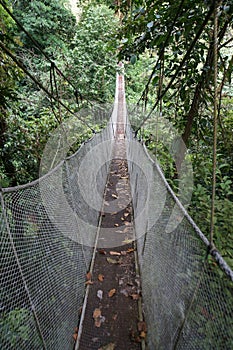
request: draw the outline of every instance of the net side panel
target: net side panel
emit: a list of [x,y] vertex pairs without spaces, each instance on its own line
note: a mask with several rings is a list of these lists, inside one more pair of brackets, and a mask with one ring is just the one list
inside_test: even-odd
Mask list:
[[2,207],[0,207],[0,222],[1,228],[0,232],[1,234],[0,238],[1,242],[0,247],[1,273],[0,277],[1,287],[1,310],[0,333],[0,345],[1,349],[7,349],[12,350],[17,348],[24,349],[34,348],[35,349],[42,349],[42,343],[40,338],[37,333],[36,325],[34,319],[32,310],[20,271],[13,249],[11,239],[8,233],[7,225],[3,213]]
[[[226,275],[207,254],[208,248],[192,226],[186,217],[171,233],[167,230],[175,202],[157,170],[142,148],[138,150],[132,141],[132,136],[128,129],[128,141],[127,150],[128,156],[131,161],[129,168],[133,198],[134,212],[138,251],[142,282],[143,305],[148,331],[147,341],[149,350],[162,349],[208,349],[212,348],[229,349],[233,348],[232,320],[233,300],[233,285]],[[183,216],[183,212],[176,211],[177,220],[180,220],[179,216]],[[139,157],[142,165],[139,169],[136,162]]]
[[[72,336],[78,323],[85,290],[85,276],[91,260],[102,201],[96,202],[95,210],[86,202],[80,199],[81,190],[78,183],[79,169],[82,160],[92,148],[99,145],[107,140],[109,147],[94,159],[94,167],[99,170],[96,182],[100,197],[103,195],[108,169],[108,159],[111,155],[112,134],[109,126],[103,133],[96,135],[88,142],[73,156],[69,158],[53,171],[38,181],[18,188],[3,190],[4,211],[0,208],[1,222],[1,283],[2,287],[1,296],[1,349],[34,349],[42,349],[44,345],[48,349],[73,349],[74,343]],[[91,228],[91,240],[85,245],[86,233]],[[91,226],[86,224],[91,222]]]
[[[72,332],[78,321],[78,314],[82,301],[86,266],[81,247],[78,243],[66,236],[51,222],[42,204],[38,186],[13,193],[7,194],[4,197],[7,213],[7,217],[12,238],[22,273],[38,319],[42,335],[48,349],[56,349],[72,348],[73,343],[72,338]],[[17,279],[13,279],[8,287],[14,293],[19,293],[18,288]],[[11,311],[18,307],[12,298],[12,304]],[[29,338],[33,338],[33,334],[28,334]]]

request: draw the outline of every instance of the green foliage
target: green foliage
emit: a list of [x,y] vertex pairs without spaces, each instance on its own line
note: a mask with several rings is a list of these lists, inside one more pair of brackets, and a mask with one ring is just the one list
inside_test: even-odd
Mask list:
[[[25,116],[22,112],[17,111],[17,114],[10,115],[8,119],[8,132],[5,136],[4,146],[2,150],[2,155],[1,168],[4,169],[4,158],[9,158],[14,168],[14,173],[12,174],[7,173],[6,168],[4,172],[5,179],[1,185],[8,186],[12,184],[12,179],[16,183],[25,183],[38,177],[39,162],[48,137],[55,126],[57,122],[51,116],[51,110],[44,108],[42,108],[37,116],[28,114],[26,119]],[[16,107],[19,107],[18,103]]]
[[[59,51],[63,50],[69,44],[73,37],[75,30],[76,21],[70,10],[65,7],[68,1],[60,0],[47,0],[29,1],[19,0],[13,4],[16,17],[20,20],[21,23],[28,32],[40,45],[44,50],[52,55],[58,50]],[[32,47],[32,43],[25,33],[21,32],[21,39],[24,43],[25,47],[30,48]]]
[[[29,33],[50,56],[59,68],[85,98],[105,102],[113,99],[115,87],[116,59],[115,55],[116,45],[112,39],[115,34],[115,28],[118,24],[113,12],[106,6],[89,4],[84,10],[78,25],[65,1],[27,1],[19,0],[12,3],[14,14]],[[18,69],[7,56],[3,53],[5,66],[1,64],[0,71],[1,86],[2,92],[1,97],[4,102],[4,109],[0,111],[1,129],[1,139],[0,182],[3,187],[12,186],[30,181],[38,177],[39,165],[45,144],[53,131],[61,121],[70,117],[69,113],[63,108],[59,108],[56,102],[52,102],[40,88]],[[34,45],[24,32],[17,28],[13,21],[2,9],[4,21],[2,33],[7,47],[12,49],[17,58],[23,62],[26,68],[47,90],[52,91],[50,71],[52,65]],[[85,100],[82,104],[79,97],[79,107],[74,95],[74,88],[58,74],[54,73],[56,81],[53,81],[53,91],[68,108],[78,114],[80,106],[85,107]],[[80,123],[77,115],[77,139],[69,153],[75,151],[83,141],[92,136],[90,129]],[[106,116],[100,120],[97,116],[85,115],[85,120],[93,129],[97,130],[106,123]]]
[[[22,77],[22,73],[21,71],[12,60],[11,58],[7,56],[5,52],[1,50],[0,53],[0,62],[1,60],[0,69],[0,113],[6,113],[7,100],[10,98],[15,97],[15,92],[14,92],[16,84]],[[3,44],[7,46],[10,50],[14,50],[14,46],[13,41],[17,41],[20,46],[21,44],[18,37],[13,34],[13,32],[15,29],[15,23],[0,5],[0,39]],[[0,122],[3,123],[3,120]],[[2,126],[0,129],[4,127]],[[8,2],[5,3],[8,4]],[[0,117],[1,120],[1,114]]]
[[75,38],[72,41],[72,50],[70,53],[73,60],[73,69],[71,69],[71,75],[76,78],[78,88],[84,95],[88,94],[89,98],[98,101],[105,102],[113,99],[115,86],[116,58],[115,55],[117,45],[112,39],[114,36],[115,30],[118,25],[117,19],[114,15],[113,11],[103,4],[98,6],[88,6],[83,12],[77,27]]
[[[146,51],[144,55],[141,55],[139,60],[137,60],[133,63],[132,61],[128,61],[125,65],[125,69],[126,95],[128,105],[136,105],[139,97],[142,93],[147,82],[148,78],[151,73],[153,66],[154,61],[154,57],[151,57],[149,51]],[[149,95],[148,98],[149,100]]]
[[6,334],[7,336],[7,340],[11,347],[17,347],[17,345],[23,341],[27,341],[29,339],[30,329],[28,321],[29,317],[30,319],[30,314],[28,310],[22,308],[20,309],[15,309],[11,311],[3,317],[0,321],[1,331],[4,335],[4,338]]

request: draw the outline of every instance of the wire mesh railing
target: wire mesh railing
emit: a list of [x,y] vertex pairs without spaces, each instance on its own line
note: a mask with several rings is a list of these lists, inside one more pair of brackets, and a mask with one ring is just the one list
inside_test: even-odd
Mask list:
[[[150,157],[145,148],[136,146],[138,142],[133,140],[133,135],[129,125],[127,131],[127,150],[129,162],[129,169],[133,199],[135,226],[142,283],[144,313],[148,329],[147,345],[149,350],[160,349],[232,349],[233,345],[233,330],[232,326],[233,314],[233,273],[216,250],[210,251],[208,241],[189,216],[175,196],[165,179],[159,167]],[[176,210],[174,219],[174,208],[176,204]],[[140,166],[137,165],[140,158]],[[173,222],[170,221],[173,214]],[[179,224],[175,224],[176,219]],[[174,225],[173,230],[170,225]]]
[[[99,218],[117,126],[117,114],[118,108],[117,95],[111,120],[104,131],[96,135],[82,146],[75,154],[59,163],[54,157],[56,167],[37,181],[16,188],[0,189],[1,250],[0,254],[1,270],[1,302],[0,306],[1,318],[1,332],[0,345],[2,349],[73,349],[74,343],[72,336],[75,328],[78,324],[85,290],[85,278],[93,255]],[[126,141],[128,165],[130,177],[138,255],[142,284],[143,307],[147,326],[147,350],[162,349],[232,349],[233,345],[233,273],[216,250],[210,251],[209,242],[195,224],[177,199],[166,181],[158,165],[152,161],[147,152],[134,138],[129,125],[126,126]]]
[[[0,255],[1,269],[1,335],[0,345],[1,349],[73,349],[74,343],[72,336],[78,323],[85,290],[86,273],[91,261],[102,201],[103,194],[108,172],[108,160],[111,154],[112,134],[112,127],[110,123],[103,132],[95,135],[92,139],[84,144],[75,155],[63,161],[49,173],[38,180],[26,185],[1,190],[1,207],[0,211],[1,221],[1,251]],[[99,199],[95,199],[94,210],[88,202],[88,207],[82,194],[84,190],[79,183],[79,168],[84,158],[91,150],[104,142],[109,142],[104,152],[100,152],[95,165],[97,170],[99,164],[104,164],[97,175],[98,190],[100,194]],[[92,178],[88,176],[88,166],[85,185],[89,189],[93,186]]]

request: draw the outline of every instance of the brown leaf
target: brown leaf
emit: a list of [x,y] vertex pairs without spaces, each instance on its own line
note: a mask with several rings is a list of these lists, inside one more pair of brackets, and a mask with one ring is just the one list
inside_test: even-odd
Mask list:
[[147,327],[146,322],[142,321],[139,321],[137,325],[139,333],[140,332],[143,332],[141,331],[146,332],[147,332]]
[[114,350],[115,348],[115,344],[114,343],[110,343],[106,345],[101,347],[102,348],[97,349],[100,350]]
[[133,300],[138,300],[140,298],[139,294],[131,294],[133,295],[129,295],[131,296]]
[[79,331],[78,327],[75,327],[74,332],[77,333],[78,333],[78,329]]
[[127,253],[130,253],[135,251],[135,249],[133,248],[129,248],[127,251]]
[[140,334],[140,337],[144,339],[146,338],[146,334],[143,330]]
[[89,280],[87,281],[86,281],[85,285],[93,285],[93,281]]
[[121,253],[114,251],[110,251],[109,254],[113,256],[120,256],[121,254]]
[[98,252],[99,254],[106,255],[107,254],[105,250],[101,249],[99,249]]
[[73,338],[76,342],[78,335],[77,333],[76,333],[73,334]]
[[115,295],[116,291],[115,287],[114,289],[111,289],[108,294],[109,297],[113,297],[111,296]]
[[90,271],[86,274],[86,279],[89,280],[91,280],[92,275]]
[[98,280],[101,282],[103,282],[104,278],[104,275],[100,274],[98,276]]
[[95,326],[99,328],[101,325],[101,310],[98,308],[96,308],[93,313],[93,317],[95,322]]
[[98,308],[96,308],[93,313],[93,317],[94,319],[100,317],[101,315],[101,310]]

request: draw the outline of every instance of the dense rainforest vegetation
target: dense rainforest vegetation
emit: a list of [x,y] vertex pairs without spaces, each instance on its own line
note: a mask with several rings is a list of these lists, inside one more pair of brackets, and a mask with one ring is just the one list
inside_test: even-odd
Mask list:
[[[37,178],[40,161],[44,147],[51,133],[62,121],[71,116],[65,107],[75,113],[82,107],[89,105],[93,102],[100,103],[112,102],[115,88],[116,58],[112,52],[116,52],[116,44],[111,40],[113,31],[116,27],[117,21],[113,11],[105,5],[86,6],[78,23],[71,12],[67,1],[59,0],[43,1],[3,1],[21,25],[20,28],[2,6],[0,6],[1,24],[1,41],[15,58],[17,62],[2,49],[0,56],[1,61],[0,72],[1,85],[0,96],[1,100],[0,123],[1,154],[0,173],[2,186],[12,186],[30,181]],[[92,135],[91,128],[80,121],[80,129],[77,146]],[[92,128],[98,131],[99,123],[91,120]],[[65,106],[60,106],[52,96],[56,99],[60,99]],[[27,74],[30,73],[37,81],[33,81]],[[37,83],[41,84],[45,88],[43,90]],[[49,96],[45,91],[51,92]]]
[[[213,1],[186,0],[172,1],[77,1],[81,11],[78,21],[71,12],[68,1],[58,0],[21,1],[0,0],[0,34],[1,44],[0,61],[0,147],[1,151],[0,168],[1,186],[12,186],[30,181],[37,178],[39,165],[44,147],[52,131],[64,120],[70,116],[69,110],[78,115],[79,109],[91,103],[112,103],[114,97],[116,64],[119,59],[125,62],[126,87],[129,109],[138,103],[139,113],[131,119],[132,125],[145,142],[152,153],[156,154],[168,180],[176,191],[178,182],[172,158],[161,141],[156,142],[156,126],[168,120],[182,137],[188,149],[187,156],[192,161],[194,176],[194,187],[192,201],[189,210],[194,219],[208,237],[210,229],[211,192],[212,185],[214,78],[214,38],[213,30],[215,3],[219,4],[218,17],[218,75],[217,82],[218,132],[217,155],[217,179],[215,227],[215,244],[229,264],[233,267],[233,192],[232,188],[233,176],[233,97],[232,78],[233,56],[233,0]],[[90,116],[86,118],[87,125],[76,119],[81,126],[76,147],[84,140],[91,136],[91,129],[99,130],[104,121],[96,120]],[[14,19],[6,12],[5,7],[9,9],[22,26],[17,25]],[[142,121],[153,109],[153,112],[148,120]],[[31,79],[27,73],[31,74],[36,80]],[[58,102],[58,97],[62,103],[62,107]]]

